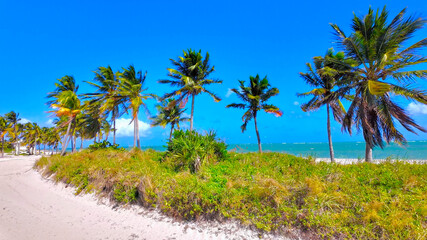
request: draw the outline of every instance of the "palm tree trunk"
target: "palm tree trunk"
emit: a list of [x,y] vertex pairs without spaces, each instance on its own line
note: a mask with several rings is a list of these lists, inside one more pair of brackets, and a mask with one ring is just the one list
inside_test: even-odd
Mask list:
[[42,154],[46,155],[46,144],[44,144],[44,153]]
[[174,127],[174,123],[173,125],[172,123],[170,133],[169,141],[171,141],[173,131]]
[[77,137],[75,136],[73,136],[73,147],[72,152],[76,152],[77,144],[76,146],[77,142]]
[[71,120],[68,126],[67,131],[67,132],[65,136],[63,146],[62,144],[62,149],[61,156],[64,156],[66,151],[66,148],[68,144],[68,140],[70,139],[70,131],[72,122]]
[[17,149],[18,149],[17,155],[21,154],[20,153],[20,143],[18,141],[17,145]]
[[258,143],[259,153],[262,153],[262,149],[261,144],[260,137],[257,125],[256,115],[256,111],[254,114],[254,118],[255,128],[257,136]]
[[139,150],[140,148],[140,141],[139,132],[139,128],[138,117],[136,113],[136,117],[135,124],[136,132],[137,146]]
[[74,144],[74,139],[73,135],[70,136],[71,140],[71,152],[74,152],[74,145],[73,142]]
[[116,121],[114,118],[113,123],[113,144],[117,143],[116,142]]
[[2,159],[4,156],[4,135],[2,138],[2,150],[1,148]]
[[194,130],[193,129],[193,122],[194,112],[194,108],[195,96],[193,93],[192,97],[192,101],[191,114],[190,127],[190,131]]
[[333,147],[331,134],[330,117],[330,108],[328,103],[327,106],[327,126],[328,138],[330,154],[331,162],[334,163],[335,163],[335,161]]
[[82,135],[81,137],[81,143],[80,150],[84,149],[83,148],[83,140],[84,142]]
[[372,156],[372,146],[367,142],[366,141],[365,156],[365,162],[371,162],[373,161]]

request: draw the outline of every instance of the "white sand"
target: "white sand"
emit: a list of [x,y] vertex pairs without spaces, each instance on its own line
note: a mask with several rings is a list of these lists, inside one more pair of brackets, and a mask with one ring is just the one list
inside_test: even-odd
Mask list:
[[[92,195],[75,196],[73,188],[66,188],[64,184],[55,184],[51,181],[42,178],[39,173],[31,168],[38,156],[13,157],[9,156],[0,160],[0,240],[41,239],[59,239],[63,240],[70,239],[157,239],[188,239],[192,240],[207,239],[259,239],[258,233],[241,227],[234,223],[221,224],[215,223],[178,223],[169,218],[163,216],[155,211],[149,211],[136,206],[129,209],[114,208],[107,204],[102,204]],[[276,236],[264,235],[263,239],[281,239]]]
[[[389,162],[402,161],[414,164],[427,164],[427,160],[407,160],[409,159],[401,160],[396,160],[378,159],[373,159],[373,163]],[[365,160],[363,159],[348,159],[336,158],[335,161],[340,164],[353,164],[365,162]],[[318,162],[331,162],[330,158],[316,158],[315,161]]]

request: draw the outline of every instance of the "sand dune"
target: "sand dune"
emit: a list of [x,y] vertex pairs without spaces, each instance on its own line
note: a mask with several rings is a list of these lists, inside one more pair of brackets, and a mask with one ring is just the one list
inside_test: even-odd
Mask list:
[[[230,223],[226,224],[204,225],[192,223],[184,223],[174,222],[171,218],[164,217],[155,211],[150,211],[137,207],[133,207],[129,209],[115,208],[107,204],[101,204],[91,195],[75,196],[72,188],[67,188],[62,184],[55,184],[51,181],[42,178],[39,173],[32,169],[34,162],[38,157],[32,156],[28,157],[11,157],[0,159],[0,239],[74,239],[197,239],[259,239],[257,233]],[[277,239],[277,237],[269,236],[263,236],[267,239]]]

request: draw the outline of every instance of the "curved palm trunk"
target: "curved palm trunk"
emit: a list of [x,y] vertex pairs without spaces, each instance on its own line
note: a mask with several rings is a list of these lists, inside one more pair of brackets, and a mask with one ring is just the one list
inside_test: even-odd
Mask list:
[[83,142],[84,140],[82,136],[81,137],[81,141],[80,150],[84,149],[83,148]]
[[65,136],[64,143],[63,141],[62,147],[61,156],[64,156],[66,151],[66,148],[68,144],[71,137],[70,135],[70,131],[72,123],[72,121],[70,121],[70,123],[68,125],[67,132]]
[[260,137],[257,125],[256,112],[254,114],[254,118],[255,128],[257,136],[258,143],[259,153],[262,153],[262,149],[261,144]]
[[191,114],[190,127],[190,131],[194,130],[193,129],[193,122],[194,112],[194,108],[195,96],[193,93],[192,97],[192,101]]
[[330,119],[330,108],[328,103],[327,106],[327,126],[328,138],[330,154],[331,162],[335,162],[333,147],[331,134]]

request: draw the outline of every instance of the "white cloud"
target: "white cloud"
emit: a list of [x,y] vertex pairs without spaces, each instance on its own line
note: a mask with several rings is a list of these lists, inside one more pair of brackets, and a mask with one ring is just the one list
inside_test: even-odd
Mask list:
[[407,107],[407,111],[411,114],[427,114],[427,105],[421,103],[417,103],[411,102]]
[[225,96],[227,98],[231,96],[234,92],[229,88],[228,89],[228,90]]
[[294,100],[293,105],[297,106],[301,104],[297,101],[295,101]]
[[[116,120],[116,129],[117,129],[116,134],[119,138],[120,137],[134,136],[134,123],[129,124],[131,121],[131,119],[121,118]],[[139,126],[139,130],[140,136],[145,136],[149,133],[150,125],[150,124],[138,120]]]
[[54,125],[53,120],[52,119],[48,119],[45,123],[46,127],[53,127]]
[[21,118],[21,120],[19,122],[23,124],[25,124],[32,121],[29,120],[24,118]]

